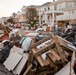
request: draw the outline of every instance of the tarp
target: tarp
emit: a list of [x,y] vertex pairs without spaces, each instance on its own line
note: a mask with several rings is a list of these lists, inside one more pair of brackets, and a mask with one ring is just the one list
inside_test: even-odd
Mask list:
[[31,45],[32,39],[29,37],[28,37],[23,41],[22,46],[22,48],[26,51],[30,51],[28,50],[30,45]]

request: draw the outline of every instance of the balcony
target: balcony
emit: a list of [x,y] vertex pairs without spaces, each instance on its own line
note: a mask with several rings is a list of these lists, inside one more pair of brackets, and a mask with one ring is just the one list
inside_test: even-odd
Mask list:
[[56,17],[57,22],[58,21],[62,21],[69,20],[76,19],[76,14],[69,14],[67,15],[61,15]]
[[63,14],[63,11],[59,10],[50,10],[46,11],[42,11],[38,13],[41,14],[52,14],[54,12],[56,14]]

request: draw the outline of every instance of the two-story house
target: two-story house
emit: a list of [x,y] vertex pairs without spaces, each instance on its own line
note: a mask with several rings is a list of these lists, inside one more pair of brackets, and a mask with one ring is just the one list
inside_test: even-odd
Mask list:
[[48,2],[44,4],[41,6],[40,5],[39,16],[39,24],[40,24],[44,23],[42,22],[45,21],[45,23],[49,25],[53,25],[56,24],[56,16],[61,15],[59,14],[63,14],[63,11],[61,7],[61,9],[57,8],[57,1],[53,2]]
[[63,8],[64,14],[61,15],[56,17],[57,22],[58,26],[60,26],[66,28],[68,26],[66,25],[72,24],[76,24],[76,0],[60,0],[62,1],[58,0],[57,3],[57,8],[62,9],[63,6]]

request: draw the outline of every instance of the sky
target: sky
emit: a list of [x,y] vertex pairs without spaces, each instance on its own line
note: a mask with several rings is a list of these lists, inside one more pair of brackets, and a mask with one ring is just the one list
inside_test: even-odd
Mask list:
[[18,13],[16,12],[21,11],[22,6],[36,5],[41,5],[47,2],[53,2],[53,0],[0,0],[0,18],[3,17],[7,17],[11,16],[13,12]]

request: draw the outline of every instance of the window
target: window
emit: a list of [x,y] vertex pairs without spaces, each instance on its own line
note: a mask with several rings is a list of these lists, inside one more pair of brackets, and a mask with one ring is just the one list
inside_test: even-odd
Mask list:
[[50,8],[48,6],[48,10],[50,10]]
[[46,11],[46,8],[44,8],[44,11]]
[[74,1],[74,8],[76,5],[76,1]]
[[57,10],[57,5],[55,5],[54,8],[54,10]]
[[48,17],[48,21],[50,19],[49,15]]
[[72,15],[74,12],[74,10],[72,10]]

